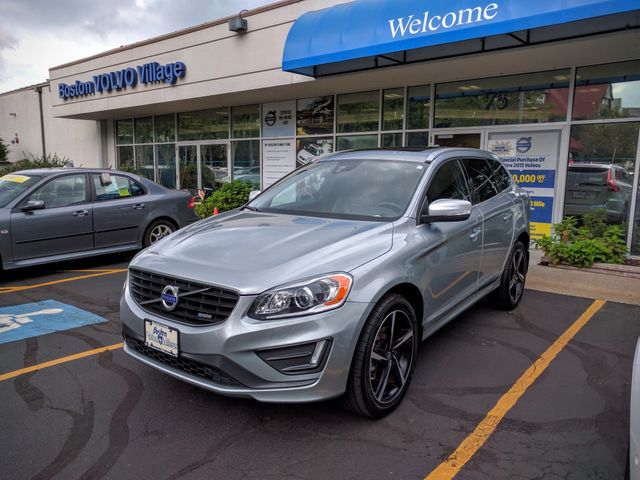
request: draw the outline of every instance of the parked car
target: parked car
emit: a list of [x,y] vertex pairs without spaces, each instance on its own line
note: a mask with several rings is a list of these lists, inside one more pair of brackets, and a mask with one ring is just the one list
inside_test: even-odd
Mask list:
[[631,390],[630,401],[630,423],[629,452],[625,479],[640,480],[640,337],[637,342],[632,368]]
[[621,224],[628,221],[633,188],[633,177],[622,167],[617,165],[597,164],[572,164],[568,169],[565,205],[565,215],[580,216],[587,214],[592,214],[600,210],[604,210],[606,220],[611,223]]
[[251,200],[243,208],[201,221],[152,246],[132,260],[120,307],[126,352],[138,360],[179,379],[221,394],[273,402],[309,402],[345,395],[347,407],[363,415],[376,418],[390,413],[400,402],[411,381],[420,343],[460,313],[488,295],[496,306],[513,310],[522,299],[528,263],[529,231],[529,201],[527,193],[512,183],[511,176],[494,155],[475,149],[435,148],[423,151],[368,150],[334,153],[300,168]]
[[151,245],[162,238],[198,219],[193,209],[193,197],[188,193],[169,190],[140,176],[111,170],[62,168],[18,171],[0,178],[0,254],[3,269],[8,269],[57,261],[137,249]]

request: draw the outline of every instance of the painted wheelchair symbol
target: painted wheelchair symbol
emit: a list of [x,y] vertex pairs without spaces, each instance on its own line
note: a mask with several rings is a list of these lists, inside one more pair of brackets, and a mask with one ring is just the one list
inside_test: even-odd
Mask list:
[[62,313],[63,309],[46,309],[33,312],[15,315],[9,314],[0,314],[0,334],[19,328],[24,325],[33,322],[31,317],[43,315],[53,315]]

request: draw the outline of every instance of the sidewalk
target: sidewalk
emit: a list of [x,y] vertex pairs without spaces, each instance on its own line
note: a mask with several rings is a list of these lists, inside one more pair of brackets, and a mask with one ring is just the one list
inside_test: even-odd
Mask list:
[[526,282],[526,288],[534,290],[587,298],[598,299],[621,303],[640,305],[640,279],[608,274],[573,270],[539,265],[543,252],[532,248],[528,274]]

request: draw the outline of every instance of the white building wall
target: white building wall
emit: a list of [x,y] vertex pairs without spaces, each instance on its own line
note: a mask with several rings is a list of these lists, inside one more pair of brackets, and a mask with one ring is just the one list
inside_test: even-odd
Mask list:
[[[42,86],[42,100],[46,153],[69,158],[77,166],[97,167],[101,165],[101,147],[98,122],[91,120],[78,120],[55,118],[52,113],[51,94],[48,84]],[[30,155],[41,156],[43,151],[38,93],[33,86],[0,95],[0,137],[9,148],[9,161],[17,161]],[[19,143],[9,143],[17,135]]]

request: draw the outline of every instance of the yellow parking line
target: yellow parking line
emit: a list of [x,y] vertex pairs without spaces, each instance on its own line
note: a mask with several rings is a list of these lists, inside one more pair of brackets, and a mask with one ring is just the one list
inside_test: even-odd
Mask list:
[[83,352],[42,363],[0,375],[0,382],[28,373],[48,368],[57,365],[65,363],[110,351],[119,349],[123,347],[123,343],[119,343],[112,345],[103,347]]
[[451,455],[426,477],[425,480],[449,480],[454,478],[464,466],[482,446],[492,434],[504,417],[557,356],[575,336],[603,306],[607,302],[597,299],[524,373],[498,401],[472,433],[468,435]]
[[127,269],[112,269],[114,270],[101,271],[97,273],[78,276],[61,279],[44,283],[20,286],[4,287],[0,288],[0,294],[12,293],[54,285],[64,283],[85,279],[108,275],[119,273],[123,273],[127,271]]

